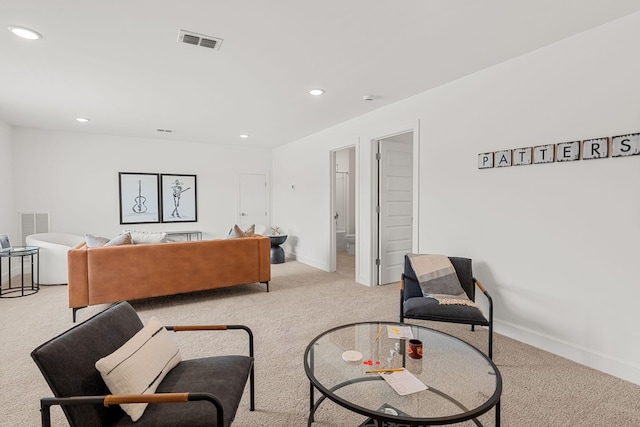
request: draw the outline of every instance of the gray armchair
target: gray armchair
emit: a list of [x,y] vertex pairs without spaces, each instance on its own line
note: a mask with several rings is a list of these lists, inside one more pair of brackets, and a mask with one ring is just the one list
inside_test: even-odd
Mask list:
[[[180,361],[164,378],[154,394],[138,395],[111,395],[95,365],[97,360],[114,352],[144,327],[134,309],[127,302],[120,302],[36,348],[31,355],[56,397],[41,398],[42,426],[50,426],[50,406],[61,405],[71,427],[116,426],[190,426],[230,426],[234,418],[248,379],[250,383],[250,411],[255,409],[254,398],[253,335],[250,329],[241,325],[188,326],[165,326],[167,330],[176,332],[210,330],[219,331],[241,329],[247,332],[249,337],[249,356],[235,355],[216,356]],[[118,405],[124,403],[150,403],[141,418],[135,423]]]
[[485,295],[489,304],[489,319],[485,317],[480,309],[466,305],[440,305],[436,299],[424,297],[415,272],[412,267],[408,255],[405,255],[404,271],[402,275],[400,301],[400,322],[404,322],[406,318],[433,321],[465,324],[470,325],[473,331],[476,324],[488,327],[488,356],[492,360],[493,344],[493,305],[492,298],[480,282],[473,277],[471,259],[455,257],[449,257],[461,285],[467,296],[471,301],[475,301],[476,286]]

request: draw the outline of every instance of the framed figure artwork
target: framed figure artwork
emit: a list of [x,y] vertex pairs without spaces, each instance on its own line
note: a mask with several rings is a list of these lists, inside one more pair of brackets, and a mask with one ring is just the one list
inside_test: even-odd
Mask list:
[[119,194],[120,216],[120,224],[156,223],[160,222],[160,204],[159,181],[159,175],[154,173],[139,173],[119,172]]
[[162,211],[161,222],[197,222],[197,184],[196,175],[188,175],[160,174],[161,187]]

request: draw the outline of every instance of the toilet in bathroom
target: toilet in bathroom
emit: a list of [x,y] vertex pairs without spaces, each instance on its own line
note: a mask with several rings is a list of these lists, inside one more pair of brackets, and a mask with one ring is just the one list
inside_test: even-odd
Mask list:
[[345,237],[346,244],[348,253],[351,255],[355,255],[355,234],[346,234]]

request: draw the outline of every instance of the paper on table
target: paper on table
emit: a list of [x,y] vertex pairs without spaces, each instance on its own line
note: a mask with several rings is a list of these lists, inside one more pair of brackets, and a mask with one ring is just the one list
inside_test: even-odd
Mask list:
[[401,371],[380,373],[383,379],[400,395],[405,395],[429,389],[425,384],[424,384],[410,372],[405,369]]
[[413,339],[413,335],[410,326],[393,326],[387,325],[388,338],[395,338],[399,339],[404,338],[409,339]]

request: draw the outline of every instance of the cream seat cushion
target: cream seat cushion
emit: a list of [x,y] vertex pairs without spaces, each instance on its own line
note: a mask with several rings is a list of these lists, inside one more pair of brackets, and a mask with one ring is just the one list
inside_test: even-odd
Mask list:
[[[160,321],[156,317],[152,317],[145,327],[113,353],[97,361],[95,365],[112,394],[153,394],[168,372],[181,361],[179,350]],[[135,422],[142,416],[148,404],[121,404],[120,406],[131,418]]]

